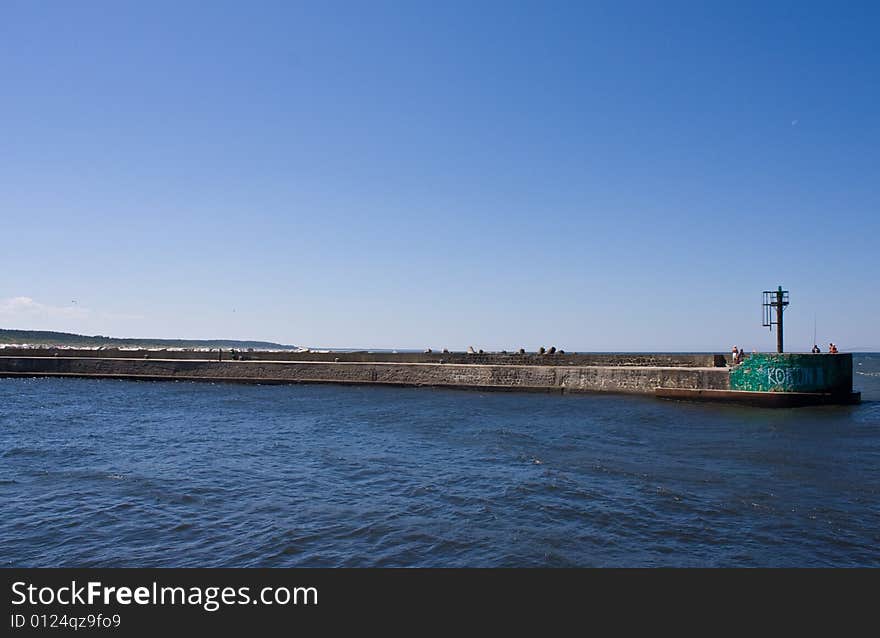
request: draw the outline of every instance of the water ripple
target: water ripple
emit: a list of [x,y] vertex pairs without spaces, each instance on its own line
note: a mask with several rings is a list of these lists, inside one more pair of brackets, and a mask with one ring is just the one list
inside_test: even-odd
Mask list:
[[572,396],[324,386],[248,386],[57,379],[0,379],[0,495],[5,505],[0,524],[1,566],[384,566],[859,565],[880,566],[880,376],[880,357],[861,355],[858,381],[866,402],[855,407],[768,411],[604,395]]

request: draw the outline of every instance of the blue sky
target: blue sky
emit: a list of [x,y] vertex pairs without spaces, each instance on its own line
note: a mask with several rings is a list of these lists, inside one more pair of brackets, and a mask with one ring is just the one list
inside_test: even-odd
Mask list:
[[848,347],[880,347],[877,243],[880,235],[880,49],[876,41],[878,3],[367,2],[306,4],[287,2],[7,2],[0,3],[0,327],[48,329],[126,336],[265,339],[312,346],[534,348],[553,345],[570,350],[686,350],[773,349],[776,338],[760,325],[760,291],[781,284],[792,291],[786,338],[791,349],[809,348],[816,319],[818,340]]

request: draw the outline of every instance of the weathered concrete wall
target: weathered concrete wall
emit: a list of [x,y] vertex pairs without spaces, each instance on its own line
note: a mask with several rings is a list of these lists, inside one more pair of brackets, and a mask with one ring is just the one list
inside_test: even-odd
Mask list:
[[[504,365],[585,366],[645,366],[668,367],[723,367],[727,365],[727,356],[720,354],[607,353],[585,354],[566,353],[549,355],[506,353],[468,354],[459,352],[451,353],[413,353],[333,352],[328,353],[310,352],[246,352],[236,351],[236,355],[247,361],[369,362],[469,364]],[[0,350],[0,356],[46,357],[125,358],[151,358],[200,360],[218,358],[218,352],[131,350],[106,349],[101,350],[43,348],[39,349],[5,348]],[[225,349],[222,354],[224,360],[231,359],[233,352]]]
[[732,390],[759,392],[817,392],[839,394],[847,394],[852,392],[852,354],[825,354],[764,353],[749,355],[743,363],[730,370],[730,385]]
[[16,357],[0,356],[0,376],[76,376],[142,379],[177,379],[273,383],[321,382],[379,384],[573,392],[603,391],[653,395],[656,387],[711,389],[728,389],[728,370],[724,368],[612,366],[476,365],[405,363],[246,362],[232,361],[87,358],[55,357]]

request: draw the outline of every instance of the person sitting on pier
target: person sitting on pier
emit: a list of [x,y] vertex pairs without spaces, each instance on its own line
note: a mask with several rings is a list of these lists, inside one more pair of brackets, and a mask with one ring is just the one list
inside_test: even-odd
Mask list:
[[817,344],[814,344],[814,345],[811,351],[814,355],[815,354],[821,353],[821,351]]
[[833,354],[837,354],[838,353],[838,349],[836,345],[830,342],[829,347],[829,353]]

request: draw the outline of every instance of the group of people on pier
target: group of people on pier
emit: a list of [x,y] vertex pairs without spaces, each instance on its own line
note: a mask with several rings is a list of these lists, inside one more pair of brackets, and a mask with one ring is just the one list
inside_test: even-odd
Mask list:
[[[731,352],[732,361],[732,365],[738,365],[742,363],[744,359],[744,354],[742,349],[734,345]],[[829,343],[828,354],[838,354],[839,352],[838,347],[833,343]],[[811,354],[818,354],[822,352],[818,345],[815,343],[811,350]]]
[[[836,354],[839,352],[837,346],[833,343],[829,343],[828,354]],[[815,343],[811,351],[814,355],[815,354],[821,353],[821,349]]]
[[738,365],[742,363],[744,359],[744,353],[742,349],[737,347],[738,346],[733,346],[732,351],[732,365]]

